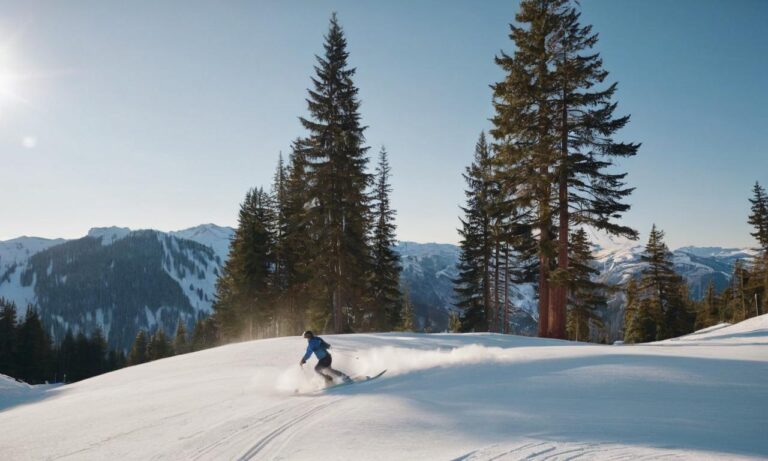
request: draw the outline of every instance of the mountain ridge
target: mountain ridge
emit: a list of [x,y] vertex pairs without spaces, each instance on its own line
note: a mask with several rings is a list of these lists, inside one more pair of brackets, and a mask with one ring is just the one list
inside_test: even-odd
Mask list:
[[[55,341],[59,340],[66,328],[89,331],[97,327],[102,328],[113,346],[126,348],[139,328],[152,329],[161,327],[171,334],[179,317],[190,327],[196,318],[210,314],[218,275],[228,256],[230,240],[236,231],[230,227],[209,223],[168,232],[151,229],[137,230],[115,226],[93,228],[81,239],[52,239],[25,237],[0,242],[0,296],[16,302],[22,316],[28,303],[38,305]],[[448,243],[399,241],[395,249],[400,254],[403,268],[401,286],[414,304],[416,328],[420,331],[445,331],[450,312],[454,311],[453,281],[458,275],[459,246]],[[699,299],[711,280],[719,291],[728,285],[735,260],[751,258],[755,251],[748,249],[686,246],[673,252],[676,269],[688,280],[692,296]],[[600,281],[614,285],[626,283],[630,277],[637,277],[642,269],[640,256],[645,246],[636,241],[592,234]],[[510,285],[511,331],[520,334],[534,335],[536,330],[537,309],[534,284]],[[621,329],[623,294],[613,294],[604,316],[610,336],[617,337]],[[115,315],[131,325],[114,330]],[[109,332],[122,331],[119,338]],[[144,292],[153,293],[146,297],[139,296]]]

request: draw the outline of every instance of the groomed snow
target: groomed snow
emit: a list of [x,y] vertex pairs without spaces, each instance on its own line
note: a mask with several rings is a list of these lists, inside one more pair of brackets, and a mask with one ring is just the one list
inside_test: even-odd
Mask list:
[[655,459],[755,459],[768,457],[768,316],[764,316],[735,325],[715,328],[675,340],[636,346],[599,346],[503,335],[393,334],[325,336],[333,347],[335,365],[351,374],[372,373],[387,367],[388,372],[376,381],[308,395],[319,384],[308,368],[297,365],[306,343],[300,338],[280,338],[236,344],[129,368],[71,385],[41,390],[32,398],[20,398],[0,411],[0,449],[3,459],[299,459],[328,460]]

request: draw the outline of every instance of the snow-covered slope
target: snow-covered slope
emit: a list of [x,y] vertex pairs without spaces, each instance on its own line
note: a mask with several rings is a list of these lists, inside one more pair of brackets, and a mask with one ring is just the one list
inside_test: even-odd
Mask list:
[[47,239],[35,237],[20,237],[15,239],[0,242],[0,296],[15,302],[21,309],[25,309],[28,304],[34,304],[36,299],[33,287],[23,285],[20,280],[21,272],[18,268],[23,267],[31,256],[54,246],[64,243],[65,239]]
[[212,248],[217,256],[223,261],[228,260],[230,242],[234,235],[235,230],[230,227],[224,227],[209,223],[178,231],[169,232],[169,234],[183,239],[194,241]]
[[0,410],[0,444],[4,459],[163,459],[412,460],[721,459],[725,460],[768,458],[768,319],[767,315],[732,326],[723,326],[675,340],[632,346],[600,346],[504,335],[397,334],[328,336],[337,367],[351,373],[371,373],[387,368],[387,373],[378,380],[311,395],[294,393],[295,389],[306,392],[318,385],[310,369],[297,366],[305,344],[301,338],[282,338],[241,343],[149,363],[42,392],[37,397]]

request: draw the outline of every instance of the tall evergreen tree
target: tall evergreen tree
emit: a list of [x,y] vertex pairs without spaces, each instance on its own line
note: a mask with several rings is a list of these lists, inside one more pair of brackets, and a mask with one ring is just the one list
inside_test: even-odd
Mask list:
[[106,339],[101,328],[97,327],[91,335],[89,339],[89,346],[87,360],[89,365],[88,370],[88,377],[94,376],[107,372],[107,365],[106,361],[108,352],[108,347]]
[[[512,25],[511,37],[517,47],[514,56],[503,54],[496,61],[507,73],[505,80],[494,85],[495,127],[492,133],[497,141],[500,159],[516,172],[523,185],[516,196],[521,205],[533,208],[539,243],[539,335],[563,338],[565,334],[567,291],[569,286],[568,239],[571,223],[586,224],[618,235],[635,236],[635,231],[610,221],[630,207],[620,202],[632,191],[624,186],[624,174],[608,173],[612,168],[612,158],[634,155],[640,145],[614,142],[611,136],[628,122],[628,117],[613,118],[616,104],[611,102],[616,88],[615,84],[601,90],[596,88],[607,77],[598,54],[589,52],[598,39],[589,27],[579,25],[579,14],[568,0],[523,0],[516,20],[521,26]],[[556,240],[551,230],[556,217],[558,228]],[[556,259],[558,272],[549,276]]]
[[[648,322],[648,312],[641,311],[641,300],[639,290],[639,286],[636,279],[631,278],[626,286],[625,295],[625,306],[623,326],[624,334],[624,341],[628,343],[646,342],[646,337],[655,338],[655,330],[651,333],[645,331],[648,326],[655,328],[655,321]],[[650,341],[654,339],[647,339]]]
[[401,270],[399,254],[393,249],[396,243],[395,211],[390,206],[390,196],[392,189],[390,184],[391,170],[388,160],[386,150],[383,146],[379,154],[379,161],[376,171],[374,197],[372,212],[373,233],[372,238],[372,259],[373,265],[371,285],[371,294],[373,305],[373,330],[386,331],[391,330],[400,324],[400,310],[402,299],[399,287]]
[[753,198],[749,199],[751,206],[751,212],[749,216],[748,223],[754,227],[754,232],[750,233],[758,242],[763,252],[768,252],[768,194],[767,196],[765,190],[757,181],[753,188]]
[[[637,231],[612,221],[629,209],[629,205],[621,202],[634,190],[625,186],[626,173],[615,173],[614,159],[635,156],[640,144],[613,141],[613,135],[628,123],[629,116],[615,117],[616,102],[612,102],[617,88],[616,83],[600,88],[609,73],[603,69],[600,55],[591,51],[598,41],[598,35],[592,32],[592,26],[581,26],[580,14],[570,2],[561,2],[555,9],[559,29],[550,44],[553,48],[557,93],[555,104],[556,119],[554,125],[559,142],[555,171],[558,194],[557,206],[558,214],[558,271],[568,273],[570,267],[568,259],[568,240],[571,221],[606,231],[611,234],[637,238]],[[569,283],[555,283],[550,298],[549,336],[563,338],[565,331],[565,309]]]
[[148,342],[146,330],[141,329],[137,334],[127,359],[129,365],[135,365],[147,362],[148,361],[147,352],[147,348]]
[[288,321],[287,334],[297,334],[309,326],[304,317],[306,309],[312,302],[310,290],[311,273],[309,269],[314,248],[309,223],[309,211],[311,200],[307,186],[308,181],[307,164],[301,141],[297,139],[294,143],[287,167],[283,212],[285,228],[282,232],[282,244],[280,244],[285,265],[286,285],[281,295],[283,305],[283,313]]
[[415,331],[415,326],[414,317],[415,313],[408,289],[406,289],[404,295],[404,299],[402,304],[401,321],[402,322],[399,329],[402,331],[411,332]]
[[315,296],[321,302],[312,313],[314,327],[339,333],[351,329],[362,313],[370,267],[370,250],[368,244],[369,198],[366,192],[372,178],[365,171],[367,163],[364,129],[360,121],[358,91],[352,80],[356,70],[347,66],[348,55],[346,39],[334,13],[331,18],[329,32],[325,37],[324,56],[317,56],[316,74],[307,100],[310,117],[300,119],[309,135],[300,142],[306,160],[311,202],[309,221],[315,251],[311,272],[314,278]]
[[59,377],[63,383],[73,382],[78,378],[72,374],[73,367],[76,359],[76,344],[74,336],[71,330],[68,329],[59,347],[58,360],[58,365]]
[[687,309],[687,293],[684,297],[682,288],[684,282],[681,276],[675,272],[671,253],[663,241],[664,233],[653,225],[645,250],[641,257],[641,261],[646,263],[646,267],[642,272],[642,284],[643,296],[651,301],[654,308],[658,309],[656,335],[658,340],[665,339],[690,332],[693,321]]
[[699,302],[695,322],[694,329],[697,330],[717,324],[720,316],[717,297],[715,291],[714,281],[711,279],[706,288],[703,299]]
[[216,300],[213,307],[215,320],[218,324],[222,336],[225,340],[254,339],[264,331],[273,331],[275,316],[272,301],[274,281],[275,249],[275,221],[272,198],[262,189],[253,189],[248,192],[240,210],[238,226],[231,243],[229,258],[217,283]]
[[491,262],[494,249],[494,243],[491,233],[490,201],[491,187],[491,156],[489,147],[486,141],[485,135],[482,131],[475,148],[474,160],[463,175],[467,185],[465,192],[467,200],[466,206],[461,208],[465,216],[461,220],[462,228],[458,230],[461,237],[457,279],[453,282],[457,300],[456,306],[462,309],[461,322],[463,331],[488,331],[491,315]]
[[558,22],[554,20],[556,9],[562,2],[525,0],[520,5],[520,9],[515,18],[518,25],[510,24],[511,32],[509,36],[515,44],[515,52],[512,56],[503,52],[496,58],[496,62],[506,74],[504,80],[492,86],[495,114],[492,119],[494,127],[490,132],[495,140],[499,160],[506,168],[506,176],[520,185],[514,199],[516,208],[530,209],[530,219],[537,233],[539,320],[539,336],[548,336],[549,314],[550,273],[555,249],[552,237],[553,216],[552,211],[552,200],[553,166],[557,156],[556,146],[557,140],[554,130],[554,108],[552,102],[556,95],[556,76],[550,64],[554,61],[553,50],[547,44],[558,30]]
[[186,328],[184,323],[181,318],[178,321],[176,330],[173,342],[173,347],[174,353],[178,355],[185,354],[190,352],[190,345],[187,336]]
[[74,382],[89,378],[92,366],[89,360],[90,352],[90,343],[88,338],[82,330],[74,337],[73,350],[73,357],[70,369],[69,369],[67,374],[70,381]]
[[17,333],[16,329],[17,317],[17,311],[14,303],[3,298],[0,298],[0,374],[4,374],[10,376],[16,376],[16,361]]
[[158,328],[147,345],[147,353],[146,353],[148,361],[158,360],[172,355],[171,351],[171,347],[163,328]]
[[39,315],[34,307],[29,305],[24,320],[18,327],[16,336],[17,340],[15,365],[16,369],[16,377],[30,384],[40,383],[53,379],[52,368],[52,344],[49,336],[43,329]]
[[[288,289],[289,282],[287,254],[288,249],[287,246],[286,235],[288,227],[287,219],[288,211],[288,180],[286,168],[281,151],[278,159],[278,163],[274,177],[272,189],[272,194],[274,205],[274,267],[273,286],[276,292],[283,293]],[[275,302],[283,301],[275,299]]]

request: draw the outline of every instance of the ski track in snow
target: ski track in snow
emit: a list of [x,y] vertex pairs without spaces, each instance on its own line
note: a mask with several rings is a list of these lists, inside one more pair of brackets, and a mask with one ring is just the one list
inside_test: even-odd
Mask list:
[[[682,460],[696,459],[701,460],[718,458],[710,454],[701,452],[695,453],[661,449],[615,446],[608,444],[584,443],[527,442],[517,446],[495,445],[475,450],[450,461],[500,461],[523,460],[552,461],[569,461],[598,459],[607,461]],[[728,456],[730,460],[747,459],[740,456]]]
[[281,338],[235,344],[140,365],[65,386],[27,386],[0,375],[0,445],[0,460],[150,460],[423,460],[485,461],[500,460],[743,460],[768,458],[768,315],[730,326],[720,325],[672,340],[638,346],[598,346],[543,339],[484,334],[368,334],[325,337],[333,346],[334,366],[350,374],[370,374],[388,368],[382,379],[310,394],[293,392],[315,390],[321,384],[311,368],[295,365],[305,348],[301,338]]

